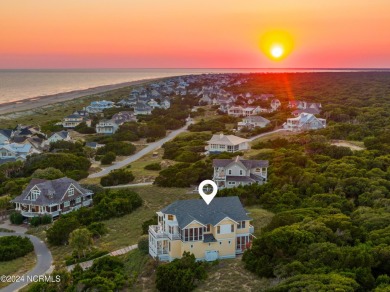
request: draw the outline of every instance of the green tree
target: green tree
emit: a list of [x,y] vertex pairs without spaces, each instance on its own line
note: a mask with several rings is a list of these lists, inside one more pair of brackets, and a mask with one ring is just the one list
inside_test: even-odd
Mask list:
[[70,233],[69,239],[69,243],[73,250],[77,252],[79,258],[80,258],[82,253],[85,258],[85,251],[90,249],[93,243],[92,237],[92,233],[86,228],[78,228],[80,229],[76,229]]
[[65,176],[60,170],[53,167],[49,167],[44,169],[36,169],[32,175],[33,178],[37,178],[42,179],[52,180],[64,177]]

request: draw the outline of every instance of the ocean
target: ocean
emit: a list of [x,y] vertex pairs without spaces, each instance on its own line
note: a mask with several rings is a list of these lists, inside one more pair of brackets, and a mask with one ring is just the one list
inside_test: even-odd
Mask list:
[[349,69],[37,69],[21,70],[0,70],[0,104],[10,102],[41,96],[86,89],[99,86],[134,81],[144,79],[158,78],[183,75],[209,73],[241,73],[260,72],[264,73],[269,72],[316,72],[365,71],[367,70]]

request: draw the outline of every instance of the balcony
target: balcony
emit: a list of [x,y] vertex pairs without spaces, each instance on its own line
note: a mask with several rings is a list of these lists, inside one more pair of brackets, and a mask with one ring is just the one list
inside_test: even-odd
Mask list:
[[157,225],[150,225],[149,228],[149,233],[150,233],[156,238],[168,238],[168,234],[164,233],[161,226]]
[[181,239],[180,234],[172,234],[164,232],[161,226],[159,225],[153,225],[149,226],[149,232],[156,238],[164,238],[172,240],[177,240]]

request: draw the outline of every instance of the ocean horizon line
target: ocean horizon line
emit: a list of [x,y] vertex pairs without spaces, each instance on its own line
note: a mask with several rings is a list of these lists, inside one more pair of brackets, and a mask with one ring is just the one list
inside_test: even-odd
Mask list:
[[390,67],[327,67],[266,67],[176,67],[133,67],[135,68],[129,67],[80,67],[62,68],[1,68],[0,67],[0,71],[16,71],[23,70],[27,71],[40,70],[390,70]]

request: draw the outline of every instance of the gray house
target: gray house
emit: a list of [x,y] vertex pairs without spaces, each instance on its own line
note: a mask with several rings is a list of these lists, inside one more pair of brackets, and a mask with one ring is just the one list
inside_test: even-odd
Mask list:
[[255,183],[260,184],[264,184],[267,180],[267,171],[269,164],[269,162],[265,160],[246,160],[239,156],[235,157],[237,158],[231,159],[214,159],[213,162],[214,171],[213,180],[217,185],[219,189],[236,187],[240,185],[250,185]]
[[21,194],[11,201],[16,204],[16,210],[21,212],[24,217],[35,217],[45,215],[50,215],[55,218],[61,214],[65,214],[78,209],[84,206],[90,206],[92,203],[92,198],[93,192],[80,186],[77,182],[69,178],[65,177],[54,180],[32,179],[27,187]]

